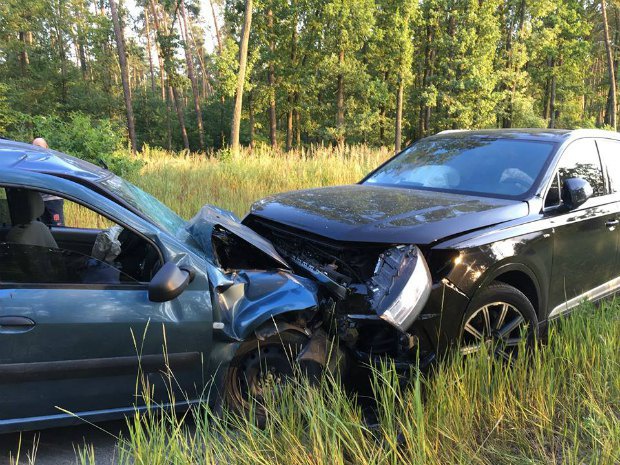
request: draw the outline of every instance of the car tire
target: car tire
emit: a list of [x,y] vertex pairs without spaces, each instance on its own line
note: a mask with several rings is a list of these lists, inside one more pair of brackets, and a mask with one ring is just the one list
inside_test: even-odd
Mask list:
[[[264,408],[262,401],[261,382],[268,382],[263,379],[269,377],[278,382],[284,382],[295,377],[298,373],[296,362],[297,356],[309,339],[304,333],[288,330],[262,340],[254,338],[242,343],[229,366],[225,382],[224,401],[230,411],[237,414],[248,416],[253,407],[255,420],[261,427],[265,424],[267,413]],[[252,407],[252,399],[256,401]]]
[[460,349],[462,354],[467,355],[477,352],[484,344],[497,356],[510,360],[523,344],[527,347],[531,347],[538,335],[538,320],[534,307],[530,301],[521,291],[510,285],[499,282],[494,282],[478,292],[471,301],[462,321],[460,332]]

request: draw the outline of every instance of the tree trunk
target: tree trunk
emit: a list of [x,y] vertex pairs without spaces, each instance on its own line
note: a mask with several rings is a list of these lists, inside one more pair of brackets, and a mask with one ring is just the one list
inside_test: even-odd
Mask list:
[[200,65],[200,72],[195,73],[198,75],[201,75],[202,91],[203,98],[209,97],[211,88],[208,79],[208,69],[206,65],[203,57],[205,53],[202,46],[198,46],[196,41],[194,37],[193,29],[190,27],[187,31],[192,46],[196,56],[198,58]]
[[293,97],[291,93],[287,96],[288,101],[287,122],[286,145],[286,151],[292,150],[293,144],[293,107],[294,103],[293,101]]
[[245,0],[245,12],[244,23],[241,32],[239,56],[239,66],[233,115],[231,133],[231,148],[233,153],[238,153],[240,146],[239,137],[240,139],[240,129],[243,93],[247,63],[248,48],[250,31],[252,18],[252,0]]
[[612,47],[610,42],[605,0],[601,0],[601,4],[603,24],[604,37],[607,56],[607,63],[609,82],[610,89],[609,116],[609,123],[613,130],[616,131],[616,113],[617,105],[616,90],[615,75],[613,55]]
[[[430,84],[430,80],[432,76],[432,71],[434,52],[432,45],[434,40],[434,30],[432,26],[428,25],[426,29],[423,72],[422,77],[422,88],[427,89]],[[417,136],[421,138],[426,136],[429,130],[431,109],[427,102],[422,102],[420,106],[418,126],[418,132]]]
[[83,79],[86,80],[87,78],[88,72],[88,68],[86,56],[84,46],[82,42],[83,38],[82,40],[81,34],[79,34],[80,36],[78,40],[78,52],[80,64],[80,67]]
[[301,148],[301,114],[299,108],[299,93],[296,91],[294,100],[295,104],[295,109],[294,113],[296,130],[296,146],[298,149]]
[[[379,140],[381,145],[385,145],[385,130],[386,110],[385,103],[383,100],[379,109]],[[387,83],[390,74],[386,71],[383,76],[383,80]]]
[[556,89],[555,64],[555,59],[551,57],[547,57],[547,65],[550,69],[550,75],[548,79],[544,102],[544,111],[543,115],[545,119],[549,118],[548,128],[555,128],[555,103]]
[[250,148],[254,148],[255,130],[255,123],[253,103],[253,92],[250,92],[248,98],[249,115],[250,143]]
[[[166,106],[166,138],[167,150],[172,150],[172,127],[171,114],[172,108],[171,97],[170,93],[165,93],[168,95],[164,95],[164,99]],[[165,92],[166,88],[162,86],[162,90]]]
[[402,130],[402,120],[403,104],[404,84],[404,80],[401,74],[398,80],[398,86],[396,100],[396,107],[395,130],[395,153],[400,152],[401,148]]
[[276,110],[275,87],[275,69],[273,61],[273,55],[275,52],[275,45],[273,39],[273,13],[271,9],[267,12],[268,22],[268,29],[270,36],[269,43],[269,47],[271,55],[269,62],[268,73],[268,82],[270,90],[269,115],[270,127],[270,141],[273,149],[277,149],[277,115]]
[[148,9],[145,5],[144,11],[145,23],[145,31],[147,42],[147,48],[149,64],[150,78],[151,88],[153,95],[156,90],[155,81],[153,61],[152,53],[152,49],[150,29],[150,21],[149,16]]
[[220,31],[217,18],[214,7],[213,0],[210,0],[210,4],[212,16],[213,18],[214,26],[216,33],[216,38],[218,47],[218,51],[221,55],[223,45]]
[[179,97],[178,90],[173,86],[169,84],[169,91],[171,98],[173,104],[176,110],[177,115],[181,131],[184,147],[186,150],[190,150],[189,142],[186,128],[185,124],[183,108],[182,103]]
[[124,34],[120,22],[117,9],[116,0],[109,0],[113,23],[121,72],[121,77],[123,89],[126,111],[128,133],[130,141],[132,153],[137,152],[137,147],[132,104],[130,91],[127,62],[125,51]]
[[[218,48],[218,55],[221,55],[223,50],[223,45],[219,26],[218,21],[213,2],[213,0],[210,0],[211,11],[215,29]],[[220,147],[223,147],[225,138],[223,121],[224,119],[225,101],[225,97],[222,95],[220,98],[220,119],[219,123],[220,135]]]
[[179,8],[181,12],[181,17],[183,26],[182,28],[185,54],[188,76],[190,80],[192,89],[194,108],[196,116],[199,139],[200,150],[204,152],[206,148],[205,144],[203,124],[202,114],[199,97],[199,91],[197,81],[195,75],[192,56],[189,43],[188,22],[184,0],[180,0]]
[[[166,101],[167,97],[166,86],[165,70],[163,60],[161,48],[158,40],[156,40],[156,46],[160,76],[161,97],[162,101]],[[160,29],[160,25],[156,7],[154,0],[150,0],[150,4],[152,12],[153,23],[155,27],[156,37],[160,37],[161,32]],[[171,111],[168,105],[168,113]],[[171,139],[171,135],[169,134],[169,139]]]
[[551,78],[550,88],[549,103],[549,128],[555,128],[556,116],[555,99],[556,101],[556,77],[554,74]]
[[21,50],[19,54],[19,59],[21,71],[22,75],[25,75],[27,68],[29,64],[29,59],[27,43],[27,32],[19,31],[19,37]]
[[299,110],[295,110],[296,133],[296,146],[298,149],[301,148],[301,116]]
[[84,33],[82,26],[83,22],[82,9],[80,5],[76,5],[74,10],[74,14],[76,18],[76,33],[77,51],[77,55],[79,58],[79,64],[81,71],[83,80],[87,81],[88,75],[88,65],[87,61],[85,48],[86,36]]
[[345,119],[344,118],[344,76],[342,72],[342,68],[344,64],[345,53],[343,48],[339,53],[339,63],[340,69],[337,80],[337,118],[336,123],[338,135],[337,136],[337,142],[340,147],[344,146],[345,141],[344,126]]
[[67,63],[67,51],[65,47],[65,40],[60,22],[64,20],[64,13],[63,8],[64,0],[57,0],[59,1],[53,5],[56,9],[53,16],[54,32],[59,55],[61,76],[61,98],[60,98],[63,108],[66,106],[68,99],[68,94]]

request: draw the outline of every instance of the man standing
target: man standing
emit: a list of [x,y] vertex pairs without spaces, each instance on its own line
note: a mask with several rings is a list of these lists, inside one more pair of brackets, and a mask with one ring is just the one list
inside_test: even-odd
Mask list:
[[[64,200],[59,197],[47,194],[41,194],[45,205],[45,209],[41,219],[43,223],[49,226],[64,226]],[[47,149],[50,148],[44,138],[38,137],[31,141],[33,145]]]

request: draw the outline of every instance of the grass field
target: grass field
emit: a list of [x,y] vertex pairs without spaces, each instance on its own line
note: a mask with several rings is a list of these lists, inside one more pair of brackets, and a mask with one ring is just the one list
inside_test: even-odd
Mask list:
[[252,153],[245,151],[238,156],[228,156],[216,158],[190,156],[174,157],[163,151],[148,151],[141,156],[145,163],[140,173],[133,181],[145,190],[153,194],[184,217],[188,218],[194,215],[203,204],[210,203],[231,210],[238,215],[244,215],[253,201],[277,192],[321,186],[353,183],[362,179],[364,175],[392,155],[387,149],[381,150],[358,146],[340,151],[330,148],[319,147],[299,153],[281,154],[274,155],[269,149],[256,148]]
[[[358,464],[620,464],[620,302],[596,307],[586,306],[551,328],[548,342],[526,356],[523,352],[511,366],[490,360],[482,354],[466,360],[455,358],[442,363],[430,378],[413,373],[407,388],[401,388],[391,367],[378,368],[374,382],[375,394],[380,401],[379,424],[376,428],[365,427],[360,406],[335,383],[327,381],[318,388],[301,383],[274,395],[266,401],[270,414],[266,429],[257,429],[251,421],[228,415],[216,416],[201,407],[190,412],[187,417],[159,416],[137,416],[131,419],[129,436],[121,440],[121,464],[151,464]],[[354,182],[389,156],[389,151],[374,151],[363,147],[336,154],[326,148],[302,154],[274,156],[263,150],[233,158],[172,157],[160,151],[143,154],[145,165],[133,181],[165,202],[187,219],[205,203],[214,203],[242,215],[253,200],[278,191]],[[82,463],[92,463],[90,450],[86,447],[79,452]],[[185,428],[191,417],[197,428]]]
[[[120,442],[122,464],[240,464],[281,464],[286,465],[319,464],[589,464],[620,464],[620,304],[608,303],[599,308],[586,306],[551,328],[548,343],[539,346],[529,355],[521,354],[511,366],[481,355],[465,360],[457,357],[440,365],[434,375],[425,378],[414,372],[407,387],[400,387],[393,369],[388,366],[376,369],[374,391],[380,405],[378,426],[371,428],[364,425],[360,406],[334,382],[327,381],[318,388],[300,382],[268,398],[265,404],[270,416],[265,429],[256,428],[253,422],[224,413],[218,417],[206,409],[196,408],[185,417],[165,416],[137,416],[129,420],[129,435]],[[81,452],[82,463],[91,463],[92,452],[85,448]]]

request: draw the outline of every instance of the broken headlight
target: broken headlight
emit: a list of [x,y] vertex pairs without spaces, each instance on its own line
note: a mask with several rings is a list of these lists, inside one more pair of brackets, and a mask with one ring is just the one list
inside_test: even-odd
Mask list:
[[380,317],[402,331],[406,331],[420,314],[428,299],[431,289],[432,281],[429,269],[423,256],[418,247],[414,245],[405,245],[391,248],[380,255],[373,275],[368,283],[371,306]]

